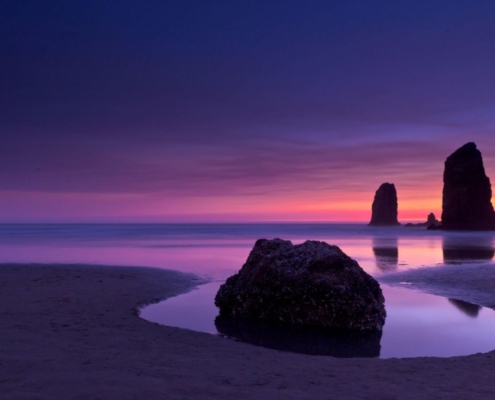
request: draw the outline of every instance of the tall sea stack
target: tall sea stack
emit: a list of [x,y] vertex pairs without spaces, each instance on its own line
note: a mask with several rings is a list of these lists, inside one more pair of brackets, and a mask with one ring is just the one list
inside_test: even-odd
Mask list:
[[442,213],[442,229],[453,230],[495,230],[495,213],[491,201],[492,193],[490,179],[486,176],[481,154],[474,143],[470,142],[461,147],[448,157],[445,162]]
[[398,221],[398,202],[396,189],[393,183],[383,183],[376,192],[372,206],[372,217],[369,226],[396,226],[401,224]]

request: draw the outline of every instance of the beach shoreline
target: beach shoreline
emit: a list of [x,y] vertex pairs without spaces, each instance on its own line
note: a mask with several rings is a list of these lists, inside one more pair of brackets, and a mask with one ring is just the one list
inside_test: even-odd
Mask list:
[[[203,398],[219,399],[332,398],[338,399],[493,398],[495,394],[492,372],[495,367],[495,351],[463,357],[394,359],[345,359],[289,353],[257,347],[208,334],[155,324],[139,318],[137,310],[144,305],[191,290],[204,281],[195,276],[173,271],[138,267],[40,265],[0,264],[0,302],[2,315],[0,319],[0,390],[4,399],[51,399],[56,398],[79,399],[170,399]],[[495,304],[487,300],[485,305]]]
[[461,264],[459,265],[447,265],[412,269],[391,273],[385,274],[375,277],[379,282],[392,286],[404,288],[453,299],[461,300],[495,310],[495,294],[493,290],[495,287],[495,266],[492,264]]

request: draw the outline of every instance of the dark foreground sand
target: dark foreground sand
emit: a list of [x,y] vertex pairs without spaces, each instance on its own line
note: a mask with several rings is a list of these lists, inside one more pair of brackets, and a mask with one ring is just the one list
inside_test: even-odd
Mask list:
[[[436,358],[398,359],[339,359],[292,354],[255,347],[206,334],[162,326],[144,321],[137,316],[136,306],[155,299],[172,296],[190,289],[199,282],[192,277],[170,271],[142,268],[67,266],[37,266],[3,265],[0,270],[0,399],[307,399],[436,399],[495,399],[495,353],[445,359]],[[495,290],[489,290],[490,304],[495,304]]]

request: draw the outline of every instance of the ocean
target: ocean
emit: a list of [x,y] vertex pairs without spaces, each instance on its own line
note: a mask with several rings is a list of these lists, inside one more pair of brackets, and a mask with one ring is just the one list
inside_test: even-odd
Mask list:
[[142,310],[142,317],[155,322],[221,335],[256,344],[288,351],[349,357],[405,357],[435,355],[442,356],[460,355],[495,349],[495,311],[453,299],[449,299],[415,292],[406,288],[393,288],[383,285],[388,315],[383,334],[380,338],[330,338],[317,332],[284,332],[261,326],[219,326],[215,323],[216,309],[213,304],[213,297],[220,284],[240,269],[257,239],[278,237],[300,243],[306,240],[320,240],[336,245],[357,261],[365,271],[378,278],[382,275],[413,268],[431,268],[452,264],[469,266],[492,263],[495,252],[493,244],[495,235],[491,232],[456,232],[428,231],[424,228],[389,227],[369,227],[364,224],[266,223],[225,224],[0,224],[0,263],[53,263],[143,266],[171,269],[195,274],[210,281],[196,290]]

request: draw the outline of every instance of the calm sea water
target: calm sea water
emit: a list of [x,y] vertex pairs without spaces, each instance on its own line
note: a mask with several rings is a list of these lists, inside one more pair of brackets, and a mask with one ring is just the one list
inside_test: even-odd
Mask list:
[[246,325],[229,325],[215,320],[217,311],[213,304],[213,298],[219,285],[242,266],[256,239],[278,237],[300,243],[308,239],[325,241],[339,246],[373,276],[411,268],[422,268],[448,264],[463,264],[467,268],[477,263],[491,263],[494,256],[494,234],[487,232],[448,232],[428,231],[423,228],[373,228],[360,224],[298,224],[30,224],[0,224],[0,262],[66,263],[149,266],[195,273],[212,281],[191,292],[146,308],[141,312],[144,318],[162,323],[226,336],[263,346],[313,354],[328,354],[340,356],[379,356],[383,358],[433,355],[446,356],[469,354],[495,349],[495,311],[457,300],[417,293],[407,289],[383,287],[388,316],[382,337],[343,337],[315,332],[278,330],[274,327]]

